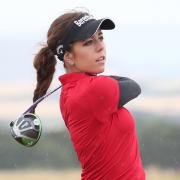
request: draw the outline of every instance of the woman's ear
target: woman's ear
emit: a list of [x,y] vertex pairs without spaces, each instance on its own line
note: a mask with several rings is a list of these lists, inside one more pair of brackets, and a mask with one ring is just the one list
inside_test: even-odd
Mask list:
[[70,65],[71,66],[75,65],[74,64],[74,60],[73,55],[71,52],[66,51],[64,55],[64,61]]

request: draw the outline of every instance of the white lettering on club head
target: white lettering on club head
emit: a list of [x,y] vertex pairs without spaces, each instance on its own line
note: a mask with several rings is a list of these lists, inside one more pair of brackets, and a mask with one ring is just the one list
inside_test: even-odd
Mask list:
[[23,129],[31,126],[29,122],[25,121],[26,122],[22,124],[21,127]]

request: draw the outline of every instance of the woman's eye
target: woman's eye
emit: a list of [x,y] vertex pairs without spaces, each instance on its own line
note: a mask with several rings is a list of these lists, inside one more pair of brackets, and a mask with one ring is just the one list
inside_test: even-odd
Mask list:
[[[92,44],[96,42],[96,40],[94,39],[88,39],[90,40],[86,40],[83,45],[86,46],[92,45]],[[104,40],[104,37],[103,36],[99,36],[99,40],[102,41]]]
[[105,37],[101,36],[98,38],[102,41],[105,39],[103,38]]
[[93,43],[93,40],[87,40],[84,44],[85,46],[90,45]]

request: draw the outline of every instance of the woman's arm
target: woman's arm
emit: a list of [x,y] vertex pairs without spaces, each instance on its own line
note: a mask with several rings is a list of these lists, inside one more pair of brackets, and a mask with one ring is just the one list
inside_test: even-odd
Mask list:
[[125,77],[113,76],[108,76],[118,81],[120,93],[120,96],[118,106],[121,107],[123,106],[131,100],[135,98],[141,93],[141,89],[139,85],[133,80],[129,78]]
[[103,122],[107,120],[107,118],[104,118],[115,112],[124,105],[128,102],[136,97],[140,94],[140,88],[138,84],[134,81],[128,78],[115,76],[98,76],[93,78],[90,82],[85,95],[84,94],[85,102],[89,104],[88,105],[89,109],[90,109],[92,114],[98,119]]

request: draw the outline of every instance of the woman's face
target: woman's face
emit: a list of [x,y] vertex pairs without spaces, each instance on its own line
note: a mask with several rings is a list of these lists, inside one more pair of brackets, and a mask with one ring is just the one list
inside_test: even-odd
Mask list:
[[65,55],[66,58],[69,62],[70,66],[65,66],[68,68],[69,72],[83,72],[96,74],[101,73],[104,71],[105,64],[106,58],[106,52],[105,45],[103,41],[103,35],[101,31],[102,30],[98,30],[93,36],[87,39],[82,41],[78,41],[72,44],[72,50],[66,54]]

